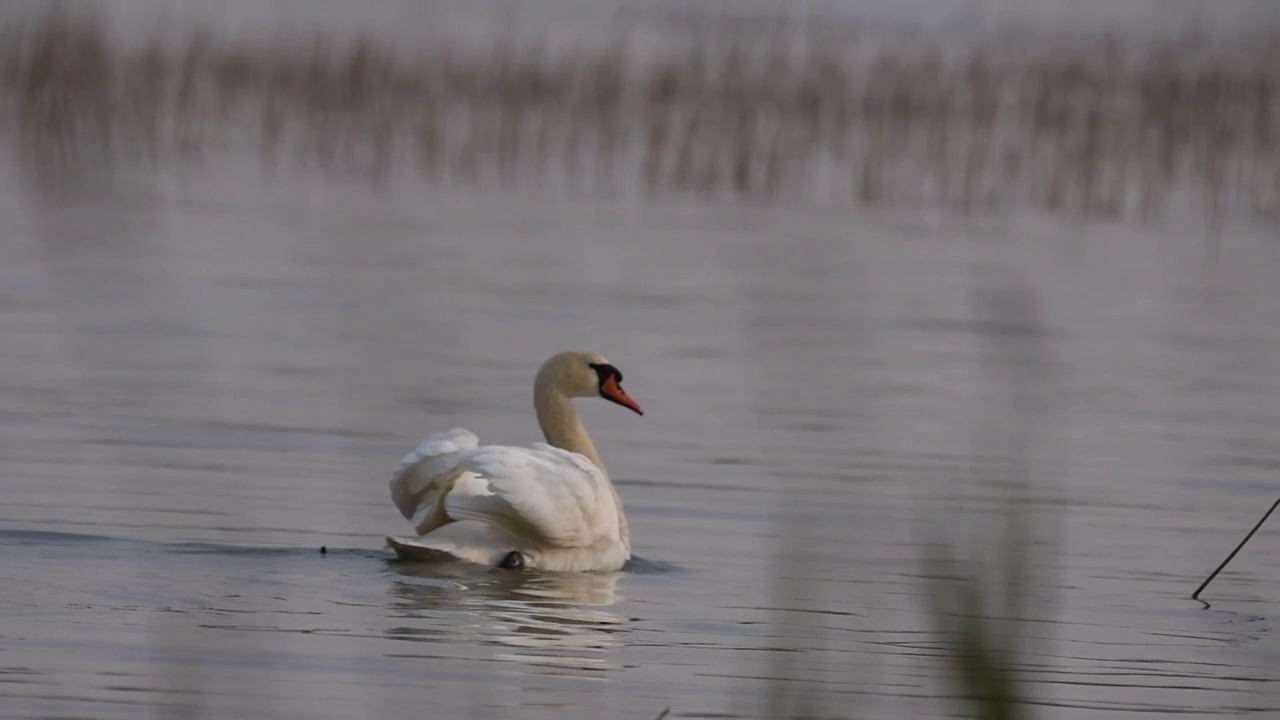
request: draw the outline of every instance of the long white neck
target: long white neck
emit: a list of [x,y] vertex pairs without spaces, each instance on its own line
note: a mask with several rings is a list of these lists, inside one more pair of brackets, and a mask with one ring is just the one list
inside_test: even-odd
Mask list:
[[561,449],[582,454],[600,469],[613,496],[618,512],[620,535],[629,552],[629,531],[621,501],[571,399],[555,387],[553,383],[545,381],[540,376],[535,384],[534,403],[538,423],[548,444]]
[[535,388],[535,410],[539,425],[547,442],[556,447],[584,455],[607,475],[603,465],[571,399],[555,389],[542,384]]

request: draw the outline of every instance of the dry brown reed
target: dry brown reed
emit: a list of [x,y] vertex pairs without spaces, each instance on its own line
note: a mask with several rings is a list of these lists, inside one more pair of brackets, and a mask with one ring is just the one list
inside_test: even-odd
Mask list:
[[683,192],[768,199],[784,196],[868,205],[933,205],[963,212],[1026,205],[1055,212],[1149,217],[1173,199],[1201,201],[1215,216],[1234,209],[1256,219],[1280,217],[1280,165],[1277,161],[1276,77],[1280,69],[1274,42],[1239,43],[1216,60],[1189,40],[1146,43],[1094,37],[1068,47],[998,38],[961,48],[858,40],[830,33],[796,41],[739,27],[706,24],[645,57],[627,51],[627,43],[559,52],[512,41],[470,51],[439,42],[408,58],[367,37],[342,45],[319,37],[310,43],[234,43],[196,34],[175,44],[126,47],[110,42],[98,24],[54,16],[34,24],[11,24],[0,39],[1,88],[12,127],[25,144],[64,157],[87,146],[154,159],[173,151],[189,156],[233,142],[252,142],[269,159],[288,152],[336,172],[359,172],[383,180],[400,159],[411,158],[427,178],[442,182],[528,179],[551,173],[593,185],[621,180],[647,192]]

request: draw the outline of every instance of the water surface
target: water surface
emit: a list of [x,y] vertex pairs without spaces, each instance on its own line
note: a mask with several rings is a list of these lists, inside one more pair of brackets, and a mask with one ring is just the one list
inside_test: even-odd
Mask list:
[[[766,685],[788,680],[829,716],[905,718],[961,715],[921,581],[922,520],[947,529],[980,564],[999,564],[988,541],[1012,492],[1039,533],[1037,585],[1018,636],[1034,716],[1052,718],[1271,715],[1279,705],[1276,599],[1280,599],[1280,526],[1262,531],[1197,605],[1187,596],[1280,492],[1280,375],[1276,243],[1264,230],[1230,229],[1214,259],[1205,232],[1181,227],[1087,223],[1018,216],[964,220],[888,210],[875,213],[594,195],[394,183],[381,191],[359,183],[264,171],[253,158],[213,157],[201,168],[133,167],[125,163],[55,169],[10,146],[0,170],[0,337],[0,489],[0,681],[2,717],[657,717],[764,717]],[[622,573],[567,577],[393,563],[381,537],[408,530],[388,498],[388,474],[425,434],[464,425],[488,442],[536,441],[530,382],[540,360],[565,347],[598,349],[622,369],[645,417],[586,400],[579,405],[628,510],[638,562]]]

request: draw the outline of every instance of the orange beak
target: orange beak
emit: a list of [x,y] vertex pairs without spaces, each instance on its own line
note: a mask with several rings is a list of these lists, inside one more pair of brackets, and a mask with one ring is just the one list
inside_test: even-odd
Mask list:
[[618,384],[615,378],[609,377],[600,385],[600,393],[604,398],[629,409],[640,415],[643,415],[643,411],[639,405]]

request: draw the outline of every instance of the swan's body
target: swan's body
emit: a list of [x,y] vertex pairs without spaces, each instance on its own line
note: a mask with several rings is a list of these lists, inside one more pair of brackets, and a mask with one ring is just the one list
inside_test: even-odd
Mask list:
[[387,537],[387,541],[400,557],[419,559],[456,559],[485,565],[567,571],[617,570],[631,557],[628,528],[621,502],[570,399],[598,395],[641,413],[639,406],[618,386],[622,375],[599,354],[566,351],[545,361],[535,381],[534,396],[536,415],[547,442],[524,447],[492,445],[481,446],[476,435],[462,428],[432,435],[404,459],[389,483],[393,500],[402,515],[413,523],[418,538]]

